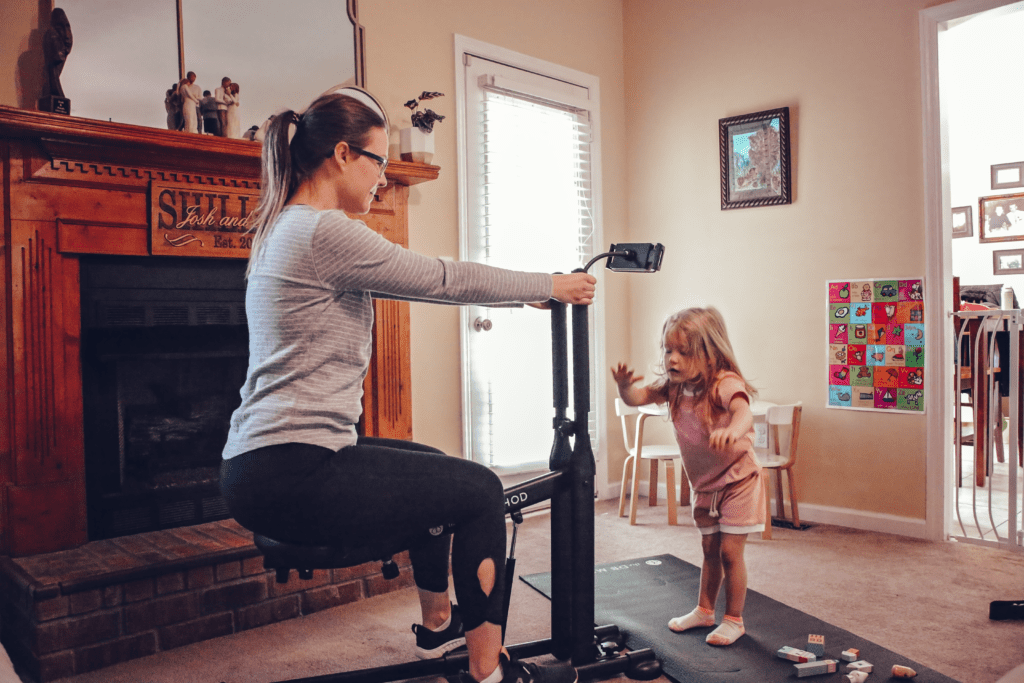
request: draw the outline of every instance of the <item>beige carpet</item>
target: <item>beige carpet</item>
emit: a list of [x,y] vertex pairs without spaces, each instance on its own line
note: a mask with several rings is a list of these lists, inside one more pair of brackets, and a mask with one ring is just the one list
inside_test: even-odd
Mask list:
[[[1024,598],[1024,555],[970,545],[928,542],[819,524],[804,532],[776,528],[771,542],[752,537],[746,548],[750,588],[868,639],[964,683],[992,683],[1024,661],[1024,621],[989,621],[989,601]],[[419,618],[414,590],[409,589],[289,621],[173,650],[63,680],[67,683],[264,683],[407,661],[413,656],[410,624]],[[641,505],[636,527],[617,517],[617,501],[603,501],[596,508],[596,562],[601,563],[666,552],[698,565],[701,561],[699,538],[685,508],[680,510],[680,527],[666,527],[664,507]],[[548,601],[517,579],[508,633],[509,643],[548,637]],[[529,517],[519,531],[517,575],[549,570],[549,520],[545,513]],[[878,672],[869,679],[888,680],[887,672]]]

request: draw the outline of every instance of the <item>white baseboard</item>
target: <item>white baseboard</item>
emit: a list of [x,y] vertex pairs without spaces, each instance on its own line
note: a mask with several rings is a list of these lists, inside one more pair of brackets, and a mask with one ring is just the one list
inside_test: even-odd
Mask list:
[[[900,535],[917,538],[927,539],[925,520],[875,512],[804,503],[799,503],[800,522],[827,524],[867,531]],[[613,482],[599,499],[617,498],[621,487],[620,482]],[[667,488],[663,482],[659,482],[658,491],[659,501],[664,501],[667,493]],[[641,498],[647,498],[647,482],[641,481],[639,493]],[[773,499],[773,511],[775,511],[775,504]]]
[[801,522],[828,524],[867,531],[892,534],[924,539],[928,539],[925,520],[875,512],[803,503],[798,503]]

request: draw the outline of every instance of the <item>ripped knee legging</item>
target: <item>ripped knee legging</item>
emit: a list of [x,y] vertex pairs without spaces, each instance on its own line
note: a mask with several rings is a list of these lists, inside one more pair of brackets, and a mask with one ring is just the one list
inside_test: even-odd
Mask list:
[[[260,448],[222,462],[221,489],[233,516],[244,527],[278,540],[310,544],[357,546],[378,544],[382,538],[404,538],[416,532],[454,525],[454,533],[421,534],[409,549],[416,585],[425,591],[447,592],[449,547],[454,588],[466,631],[485,623],[502,623],[505,542],[504,493],[499,477],[483,466],[413,442],[360,436],[358,443],[335,452],[318,446],[293,443]],[[488,558],[494,563],[494,585],[482,587],[477,571]]]

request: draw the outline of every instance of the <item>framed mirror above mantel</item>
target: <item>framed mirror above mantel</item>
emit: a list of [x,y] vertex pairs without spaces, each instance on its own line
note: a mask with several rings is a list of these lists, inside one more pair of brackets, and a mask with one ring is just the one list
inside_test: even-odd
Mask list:
[[[9,463],[0,473],[0,554],[22,556],[73,548],[90,540],[85,522],[87,501],[85,435],[82,378],[83,321],[80,269],[84,260],[98,257],[143,264],[171,260],[200,267],[229,254],[182,249],[177,253],[152,246],[164,235],[154,227],[153,192],[170,187],[190,204],[221,206],[220,195],[228,195],[227,211],[243,212],[236,197],[246,196],[249,211],[259,191],[260,144],[0,106],[0,183],[6,188],[0,249],[0,347],[8,370],[0,376],[0,461]],[[408,303],[378,300],[376,307],[374,354],[364,388],[363,433],[394,438],[412,438]],[[393,242],[408,246],[408,186],[438,178],[438,166],[394,160],[387,167],[388,181],[361,220]],[[238,240],[231,255],[240,263],[245,251]]]
[[164,94],[190,71],[197,73],[196,84],[213,94],[225,76],[240,86],[240,130],[262,124],[270,115],[287,108],[300,110],[321,93],[340,83],[366,86],[362,27],[359,23],[357,0],[216,0],[152,0],[142,3],[132,0],[52,0],[68,17],[75,40],[60,79],[66,96],[70,98],[72,116],[167,129]]

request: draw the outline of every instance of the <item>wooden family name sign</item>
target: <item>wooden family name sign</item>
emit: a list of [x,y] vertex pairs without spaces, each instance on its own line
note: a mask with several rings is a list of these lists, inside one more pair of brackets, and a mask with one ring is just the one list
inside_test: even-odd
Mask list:
[[150,190],[150,217],[151,249],[153,255],[225,257],[230,258],[248,258],[252,241],[250,222],[259,196],[258,190],[223,187],[198,188],[193,184],[174,184],[152,182]]

